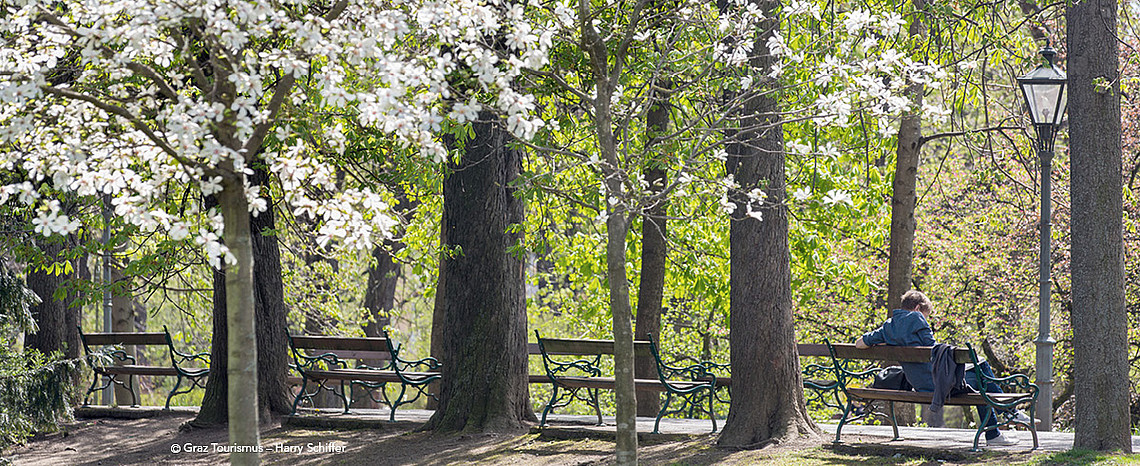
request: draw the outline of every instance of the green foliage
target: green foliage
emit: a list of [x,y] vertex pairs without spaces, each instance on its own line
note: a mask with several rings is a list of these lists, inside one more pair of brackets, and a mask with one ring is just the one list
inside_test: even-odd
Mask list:
[[[47,357],[35,351],[20,352],[6,344],[0,344],[0,449],[21,441],[32,433],[54,430],[62,423],[71,419],[70,401],[76,388],[74,382],[80,362],[73,360],[62,360],[55,356]],[[12,337],[22,332],[35,330],[35,324],[31,317],[30,308],[39,302],[35,294],[23,287],[19,279],[5,271],[0,271],[0,334],[12,341]]]
[[37,330],[35,322],[30,309],[41,302],[39,297],[33,292],[23,286],[22,280],[15,276],[4,271],[0,271],[0,336],[11,342],[18,333],[31,333]]

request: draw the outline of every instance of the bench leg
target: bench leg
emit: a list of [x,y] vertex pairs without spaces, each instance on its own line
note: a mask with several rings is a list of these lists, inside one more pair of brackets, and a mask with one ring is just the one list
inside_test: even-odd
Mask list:
[[177,394],[178,394],[178,390],[181,385],[183,378],[180,374],[177,378],[176,384],[168,395],[164,409],[164,410],[169,411],[170,409],[170,403],[172,398]]
[[[102,375],[95,371],[92,383],[87,392],[84,399],[83,406],[89,406],[89,399],[92,393],[95,393],[105,388],[111,384],[110,376],[106,376]],[[108,377],[108,381],[100,387],[97,383],[104,377]]]
[[292,414],[296,415],[298,405],[301,399],[306,396],[308,382],[309,382],[308,378],[302,375],[302,382],[301,387],[293,403],[292,410]]
[[346,396],[346,392],[345,381],[342,380],[340,384],[340,389],[339,396],[341,400],[344,409],[343,414],[349,414],[349,403]]
[[710,387],[708,391],[709,401],[708,412],[710,419],[712,423],[712,433],[717,432],[718,428],[714,408],[715,392],[715,388]]
[[128,376],[128,382],[124,386],[130,391],[132,400],[131,407],[139,407],[139,402],[138,398],[135,393],[136,391],[136,386],[137,376],[133,375]]
[[600,426],[604,425],[601,413],[600,408],[598,389],[589,389],[588,392],[590,394],[597,418],[597,425]]
[[394,401],[389,404],[390,410],[390,422],[394,422],[396,418],[394,418],[396,410],[400,405],[404,404],[403,400],[407,389],[405,385],[401,383],[400,386],[399,392]]
[[837,426],[836,436],[833,443],[841,443],[840,437],[843,426],[847,423],[849,414],[854,408],[854,404],[849,399],[845,405],[844,411],[839,422]]
[[[671,403],[673,396],[672,392],[667,392],[666,400],[659,412],[656,418],[654,427],[653,434],[659,434],[659,425],[660,421],[667,411]],[[714,432],[715,430],[715,424],[714,426]]]
[[[975,435],[972,447],[970,451],[972,452],[976,452],[980,451],[978,445],[982,433],[989,429],[986,428],[986,425],[989,421],[991,417],[995,415],[994,411],[991,407],[987,412],[986,416],[980,420],[978,428]],[[997,429],[996,425],[992,428]]]
[[543,410],[539,427],[545,427],[546,425],[547,414],[551,411],[554,404],[557,398],[558,394],[558,384],[552,384],[552,393],[551,398],[544,408]]
[[1029,412],[1029,417],[1032,425],[1028,426],[1032,436],[1033,442],[1033,450],[1036,450],[1039,446],[1038,440],[1038,436],[1036,430],[1037,425],[1035,415],[1035,402],[1031,402],[1028,408]]
[[894,436],[893,441],[902,440],[899,434],[897,422],[895,415],[895,402],[890,400],[889,405],[889,410]]

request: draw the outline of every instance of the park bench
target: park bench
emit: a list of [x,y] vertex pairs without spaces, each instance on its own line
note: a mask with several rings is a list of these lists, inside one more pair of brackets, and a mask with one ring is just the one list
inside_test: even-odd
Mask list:
[[[132,401],[131,406],[139,406],[135,388],[135,376],[170,376],[177,377],[176,384],[167,397],[164,409],[169,410],[171,399],[176,395],[190,392],[195,387],[204,388],[204,381],[209,375],[209,353],[183,353],[175,348],[168,330],[165,326],[162,332],[127,332],[85,333],[79,328],[80,337],[89,363],[92,367],[94,374],[93,381],[86,393],[83,405],[87,406],[91,395],[116,384],[125,388],[131,393]],[[138,365],[135,357],[126,351],[125,346],[165,346],[171,362],[171,366]],[[179,391],[184,381],[188,381],[190,385]],[[103,355],[110,360],[111,364],[103,364],[107,360],[97,355]],[[98,347],[98,351],[93,351],[91,347]]]
[[[564,407],[575,399],[582,401],[594,408],[600,426],[602,419],[598,398],[598,390],[615,390],[615,378],[602,375],[601,356],[614,354],[614,340],[563,339],[543,338],[536,330],[537,344],[542,355],[546,379],[531,374],[530,383],[552,383],[552,395],[543,410],[540,426],[545,426],[547,415],[556,408]],[[717,430],[716,416],[712,408],[715,375],[707,371],[707,365],[695,364],[683,367],[670,366],[662,362],[654,341],[634,341],[635,354],[639,356],[649,354],[655,358],[658,379],[634,379],[635,390],[649,392],[666,392],[666,399],[656,417],[653,433],[658,433],[661,419],[665,416],[685,411],[686,406],[707,413],[713,425],[713,433]],[[678,408],[669,409],[675,397],[683,401]]]
[[[805,402],[810,405],[815,404],[828,407],[842,411],[844,406],[839,385],[834,376],[834,370],[830,363],[830,353],[826,344],[798,343],[797,348],[798,356],[802,358],[827,358],[828,363],[821,364],[817,362],[811,362],[801,367],[802,383],[805,390]],[[716,400],[727,405],[730,401],[727,397],[720,395],[721,391],[731,391],[732,379],[730,372],[730,365],[706,361],[704,363],[710,372],[716,374],[715,382],[717,391]]]
[[[879,370],[878,366],[868,364],[866,368],[849,370],[847,362],[864,361],[931,362],[931,347],[904,347],[880,345],[865,349],[858,349],[852,344],[833,344],[826,342],[833,362],[834,374],[840,390],[845,394],[847,401],[843,409],[843,416],[838,424],[835,442],[839,442],[843,425],[870,415],[871,409],[856,411],[855,401],[886,401],[889,405],[889,416],[894,432],[894,440],[901,439],[894,413],[894,402],[925,404],[932,403],[932,393],[860,387],[853,383],[853,379],[863,379]],[[978,442],[988,420],[988,416],[998,416],[998,423],[994,428],[1015,424],[1023,426],[1031,432],[1034,450],[1038,447],[1036,426],[1016,421],[1012,415],[1000,416],[999,412],[1012,412],[1018,405],[1027,404],[1029,419],[1033,418],[1038,389],[1025,374],[1016,374],[1005,377],[987,377],[979,367],[977,354],[971,345],[964,349],[955,349],[954,356],[955,362],[974,365],[972,369],[983,386],[994,383],[1008,393],[968,393],[947,398],[945,405],[974,406],[987,406],[991,407],[986,419],[980,419],[971,451],[977,451]]]
[[[293,404],[293,414],[304,400],[313,405],[313,400],[322,390],[332,392],[342,402],[345,414],[349,412],[350,402],[348,398],[353,386],[360,387],[375,402],[389,406],[391,422],[395,420],[395,413],[399,406],[414,402],[422,396],[436,398],[435,394],[428,392],[429,384],[440,378],[440,364],[433,358],[406,360],[399,356],[400,346],[394,345],[388,336],[377,337],[296,336],[289,334],[290,352],[294,361],[293,366],[301,376],[300,387]],[[387,384],[399,384],[393,395],[388,394]],[[312,391],[308,390],[311,382],[316,384]],[[410,388],[414,396],[407,396]]]

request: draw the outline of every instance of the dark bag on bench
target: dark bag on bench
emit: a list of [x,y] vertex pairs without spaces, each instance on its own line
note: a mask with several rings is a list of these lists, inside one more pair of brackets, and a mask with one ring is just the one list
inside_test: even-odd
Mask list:
[[913,389],[912,385],[909,383],[901,366],[890,366],[880,370],[874,377],[871,388],[909,391]]

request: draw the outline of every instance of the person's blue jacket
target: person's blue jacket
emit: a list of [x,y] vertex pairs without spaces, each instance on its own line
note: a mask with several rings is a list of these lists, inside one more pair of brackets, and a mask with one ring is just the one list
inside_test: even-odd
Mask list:
[[[896,309],[882,326],[863,335],[863,342],[868,345],[885,344],[895,346],[935,346],[935,341],[931,328],[921,312]],[[908,381],[916,391],[925,392],[934,392],[934,385],[931,362],[926,363],[901,363]]]

